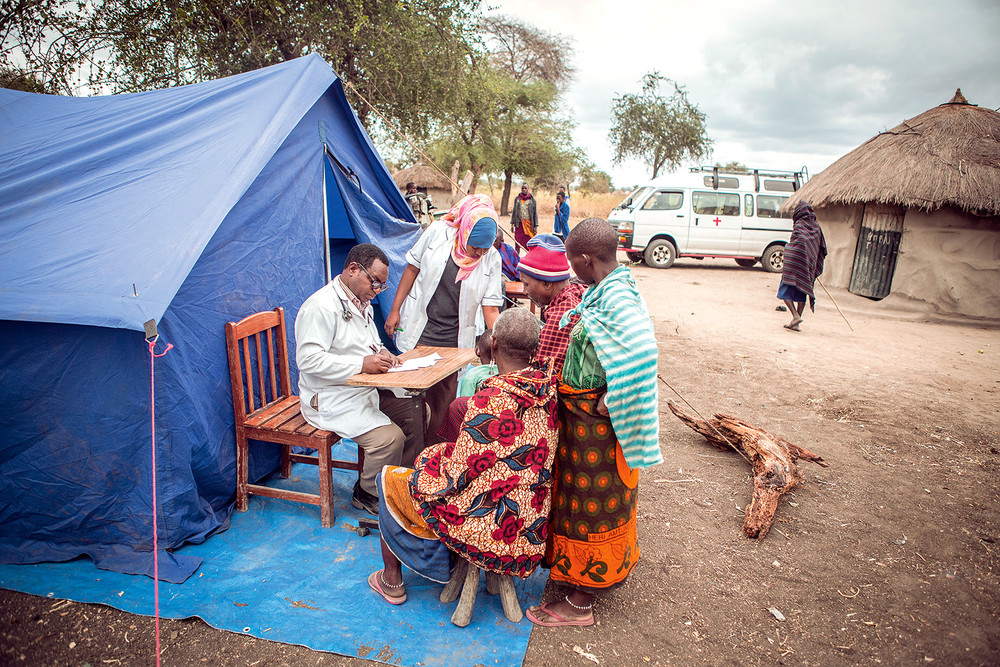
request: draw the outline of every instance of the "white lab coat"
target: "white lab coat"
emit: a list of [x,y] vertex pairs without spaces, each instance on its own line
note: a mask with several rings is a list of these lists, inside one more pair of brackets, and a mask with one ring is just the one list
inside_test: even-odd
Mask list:
[[[379,409],[379,396],[376,388],[347,386],[346,379],[361,371],[364,357],[374,353],[382,346],[370,303],[362,313],[351,300],[337,277],[304,301],[295,320],[296,360],[299,371],[298,383],[302,415],[312,426],[333,431],[342,437],[351,438],[392,422]],[[311,407],[310,403],[314,395],[318,395],[318,410]],[[352,314],[350,319],[345,321],[345,312]]]
[[[396,343],[401,352],[415,348],[427,322],[426,308],[439,283],[454,244],[459,228],[449,226],[443,221],[435,221],[424,231],[414,246],[406,254],[406,261],[421,270],[401,308],[399,327],[404,329],[396,336]],[[503,306],[501,260],[499,252],[491,246],[476,267],[460,285],[458,347],[473,348],[476,336],[486,330],[481,306]]]

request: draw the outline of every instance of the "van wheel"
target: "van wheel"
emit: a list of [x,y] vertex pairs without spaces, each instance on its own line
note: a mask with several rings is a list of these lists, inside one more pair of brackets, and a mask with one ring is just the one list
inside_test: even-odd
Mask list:
[[639,252],[625,252],[629,260],[637,263],[643,261],[644,257],[643,258],[643,253]]
[[742,267],[751,267],[755,265],[757,260],[752,259],[742,258],[736,258],[735,260],[738,265]]
[[761,259],[761,264],[765,271],[773,273],[781,273],[783,268],[783,246],[779,245],[774,245],[767,248]]
[[664,269],[670,267],[676,259],[677,255],[677,251],[673,243],[667,240],[660,239],[652,242],[647,246],[644,252],[644,257],[647,264],[652,267]]

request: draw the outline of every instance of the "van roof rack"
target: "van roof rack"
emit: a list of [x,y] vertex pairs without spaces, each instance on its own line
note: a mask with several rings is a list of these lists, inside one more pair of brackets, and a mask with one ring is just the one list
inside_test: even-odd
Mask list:
[[744,169],[728,169],[716,166],[706,166],[690,167],[690,173],[708,173],[712,174],[713,189],[719,189],[719,174],[744,175],[750,175],[754,176],[755,191],[760,192],[760,178],[766,178],[792,181],[794,190],[797,190],[808,181],[809,175],[806,166],[797,171],[771,170],[764,170],[748,168]]

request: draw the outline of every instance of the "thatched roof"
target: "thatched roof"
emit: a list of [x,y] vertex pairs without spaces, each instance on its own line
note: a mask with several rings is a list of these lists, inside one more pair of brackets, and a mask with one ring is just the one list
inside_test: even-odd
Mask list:
[[816,207],[828,204],[849,204],[879,203],[933,211],[947,204],[973,214],[1000,216],[1000,113],[968,103],[959,89],[951,101],[931,109],[887,131],[880,133],[838,160],[812,179],[789,199],[784,207],[791,211],[799,200],[806,200]]
[[400,189],[405,188],[407,182],[413,181],[419,187],[448,190],[452,188],[449,180],[436,169],[428,165],[421,163],[417,163],[416,165],[396,172],[391,176]]

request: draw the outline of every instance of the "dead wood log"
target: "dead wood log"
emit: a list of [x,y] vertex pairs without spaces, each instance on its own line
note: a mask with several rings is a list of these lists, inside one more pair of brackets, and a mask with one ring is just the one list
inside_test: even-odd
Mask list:
[[782,438],[732,416],[718,413],[709,421],[695,418],[685,413],[673,401],[668,401],[668,407],[683,422],[706,438],[708,442],[723,451],[734,447],[745,455],[750,462],[754,473],[754,489],[752,501],[746,508],[742,531],[749,538],[763,539],[771,528],[781,496],[797,486],[802,480],[796,461],[800,459],[814,462],[823,467],[829,466],[822,457]]

